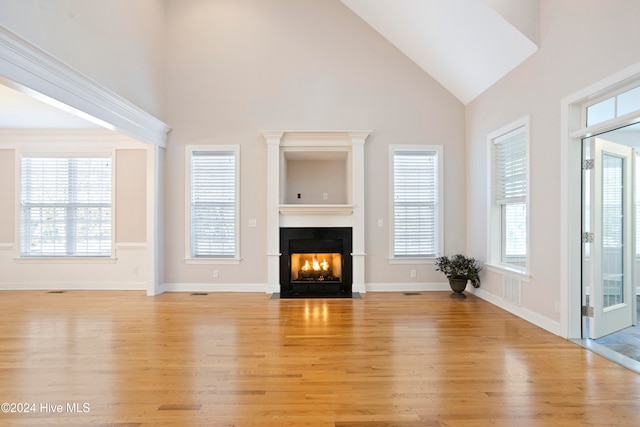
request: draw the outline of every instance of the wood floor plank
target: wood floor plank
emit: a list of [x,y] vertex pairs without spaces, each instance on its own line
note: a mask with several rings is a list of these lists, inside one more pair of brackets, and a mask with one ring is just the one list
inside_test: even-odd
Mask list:
[[268,295],[247,293],[171,294],[149,297],[139,292],[69,291],[62,293],[4,291],[0,295],[0,402],[15,403],[15,412],[0,413],[1,425],[227,426],[231,427],[312,426],[324,427],[443,426],[566,426],[637,425],[640,414],[640,376],[471,295],[465,300],[450,299],[447,292],[399,293],[366,293],[359,299],[320,299],[302,300],[270,299]]

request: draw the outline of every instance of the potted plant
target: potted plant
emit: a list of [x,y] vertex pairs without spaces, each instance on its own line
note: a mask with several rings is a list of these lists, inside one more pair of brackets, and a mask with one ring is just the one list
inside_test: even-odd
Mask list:
[[457,298],[467,298],[463,293],[469,280],[475,288],[480,286],[479,272],[482,268],[479,262],[474,258],[465,256],[461,254],[456,254],[451,256],[443,256],[437,257],[435,263],[437,267],[435,271],[442,271],[449,280],[450,285],[453,292],[450,297]]

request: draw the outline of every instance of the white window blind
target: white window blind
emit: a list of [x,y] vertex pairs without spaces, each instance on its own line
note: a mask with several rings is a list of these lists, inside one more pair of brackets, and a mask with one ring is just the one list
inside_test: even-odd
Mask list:
[[40,157],[22,157],[21,162],[21,252],[23,257],[92,256],[111,256],[112,240],[112,159],[107,157],[78,158]]
[[437,150],[396,150],[393,154],[393,237],[394,257],[400,258],[423,257],[433,257],[437,255],[439,238],[438,233],[439,211],[438,154]]
[[190,228],[191,244],[191,257],[218,258],[232,258],[236,256],[236,226],[237,222],[236,193],[236,182],[237,178],[236,163],[236,155],[234,151],[201,150],[192,152],[191,161]]
[[500,204],[515,203],[520,203],[525,201],[527,188],[526,151],[526,135],[524,131],[520,129],[513,132],[495,141],[493,153],[494,155],[494,197],[496,202]]
[[527,220],[526,205],[527,185],[526,129],[522,127],[494,140],[493,149],[493,197],[500,210],[502,243],[501,248],[501,257],[503,262],[524,267],[527,247]]

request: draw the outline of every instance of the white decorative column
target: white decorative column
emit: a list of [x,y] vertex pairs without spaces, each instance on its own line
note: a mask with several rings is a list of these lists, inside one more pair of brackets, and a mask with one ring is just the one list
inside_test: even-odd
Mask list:
[[163,178],[164,174],[164,159],[165,149],[157,145],[147,145],[147,202],[146,231],[147,269],[146,273],[147,277],[147,296],[154,296],[163,293],[164,273],[163,251],[164,245],[163,223],[164,219],[162,205],[163,207],[164,182]]
[[268,161],[267,182],[267,286],[266,293],[276,293],[280,291],[280,282],[279,278],[280,266],[280,260],[279,229],[280,225],[279,221],[280,185],[280,142],[283,135],[282,131],[262,132],[267,144],[267,157]]
[[365,199],[364,148],[365,140],[371,132],[350,132],[352,148],[352,175],[351,179],[352,183],[353,223],[353,251],[352,255],[353,267],[353,283],[352,288],[353,292],[366,292],[365,279],[365,259],[366,255],[365,250]]

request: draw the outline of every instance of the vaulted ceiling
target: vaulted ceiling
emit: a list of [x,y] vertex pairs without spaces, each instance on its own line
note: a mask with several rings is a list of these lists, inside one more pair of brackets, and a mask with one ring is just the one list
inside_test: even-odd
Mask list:
[[[466,105],[538,50],[539,0],[339,0],[360,17]],[[91,123],[20,93],[0,85],[0,128],[80,128],[95,127]]]

